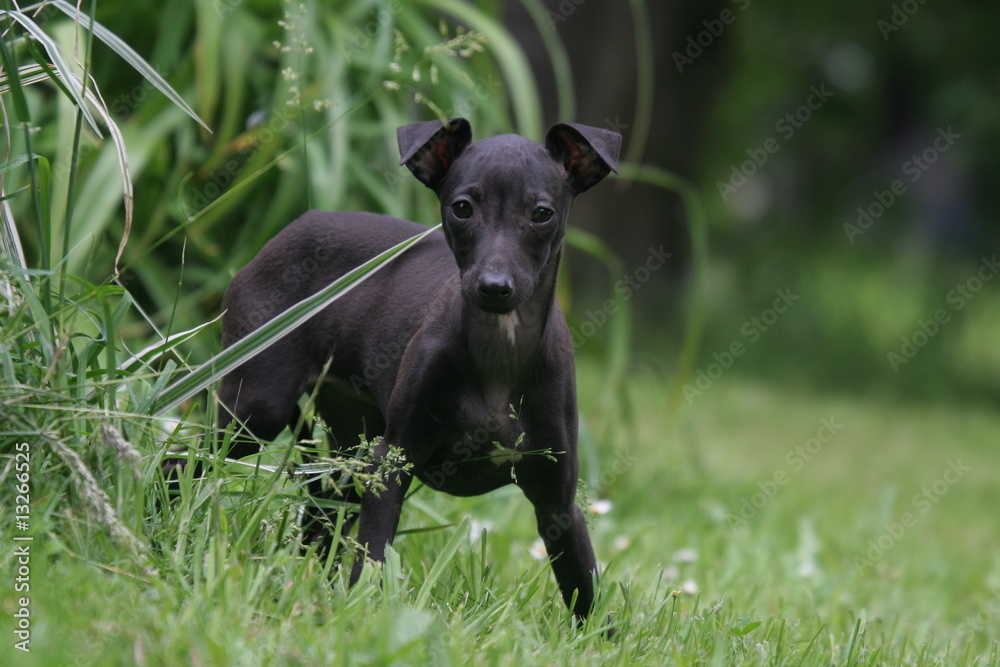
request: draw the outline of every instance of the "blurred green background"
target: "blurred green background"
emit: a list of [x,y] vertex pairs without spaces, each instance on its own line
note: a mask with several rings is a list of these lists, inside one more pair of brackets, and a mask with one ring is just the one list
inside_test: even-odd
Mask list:
[[[327,6],[279,1],[96,2],[98,19],[135,48],[188,100],[212,132],[198,127],[124,62],[96,43],[91,68],[107,106],[124,133],[135,190],[135,225],[125,255],[124,283],[157,322],[185,330],[214,316],[228,279],[281,227],[307,208],[378,210],[431,223],[437,219],[432,197],[395,165],[394,127],[439,115],[469,115],[478,136],[516,130],[537,138],[550,122],[572,120],[621,130],[626,161],[665,168],[696,185],[710,237],[710,263],[697,268],[692,261],[689,214],[673,191],[623,179],[580,198],[573,221],[608,245],[621,259],[613,276],[589,253],[571,250],[564,302],[578,327],[593,319],[618,278],[631,274],[661,245],[673,257],[634,293],[635,348],[671,372],[693,293],[705,303],[703,362],[742,339],[743,325],[766,309],[776,289],[789,289],[801,298],[740,357],[735,371],[840,389],[997,402],[1000,354],[990,335],[998,321],[991,283],[964,309],[948,301],[949,291],[970,279],[998,245],[995,153],[1000,139],[995,41],[988,34],[1000,10],[992,3],[879,3],[623,2],[342,2]],[[107,274],[123,219],[112,148],[85,133],[70,268],[96,280]],[[40,131],[35,149],[54,156],[56,179],[68,170],[72,106],[38,87],[29,90]],[[436,18],[484,32],[485,50],[459,58],[425,48],[441,42]],[[941,307],[951,316],[912,362],[894,369],[889,357]],[[38,265],[39,244],[28,197],[11,201],[29,259]],[[580,353],[606,354],[610,330],[599,326]],[[71,49],[74,31],[64,17],[55,19],[53,34]],[[414,44],[400,53],[396,29]]]

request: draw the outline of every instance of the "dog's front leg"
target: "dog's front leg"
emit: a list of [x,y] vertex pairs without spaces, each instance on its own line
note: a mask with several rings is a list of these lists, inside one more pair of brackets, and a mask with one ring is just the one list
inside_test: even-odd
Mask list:
[[[362,550],[357,555],[351,573],[350,584],[354,585],[360,577],[366,559],[384,563],[386,547],[392,543],[397,530],[404,498],[412,480],[411,474],[401,471],[390,471],[383,480],[385,489],[373,489],[370,485],[364,492],[361,499],[358,534],[358,541]],[[375,473],[389,451],[389,444],[384,440],[374,448],[374,459],[368,469],[368,473]]]
[[[564,601],[577,619],[582,620],[589,615],[594,599],[594,580],[597,574],[596,559],[583,514],[574,501],[561,508],[550,506],[541,507],[536,505],[536,517],[539,534],[542,538]],[[574,593],[577,599],[573,603]]]

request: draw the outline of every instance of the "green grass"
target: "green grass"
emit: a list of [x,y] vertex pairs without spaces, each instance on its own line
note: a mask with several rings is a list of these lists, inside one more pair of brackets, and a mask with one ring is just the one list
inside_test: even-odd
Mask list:
[[[380,586],[370,580],[349,591],[336,565],[331,585],[316,558],[299,555],[287,520],[295,507],[293,496],[274,503],[259,525],[246,525],[265,484],[215,474],[168,511],[156,509],[150,484],[158,456],[146,452],[136,481],[126,465],[104,461],[102,480],[122,518],[149,541],[150,553],[138,557],[76,514],[81,510],[36,470],[31,576],[32,654],[15,658],[8,633],[3,664],[448,664],[913,664],[996,665],[1000,543],[991,510],[1000,499],[995,482],[1000,466],[992,450],[1000,418],[992,409],[945,404],[903,404],[791,389],[737,375],[719,384],[677,422],[658,409],[667,398],[662,375],[637,369],[627,387],[636,416],[627,439],[599,445],[597,466],[584,471],[594,482],[589,495],[612,500],[613,510],[592,520],[596,550],[606,569],[601,589],[619,630],[613,642],[601,637],[599,622],[574,630],[545,563],[532,559],[533,522],[529,505],[513,488],[475,499],[455,499],[421,489],[406,505],[403,531],[457,523],[467,516],[490,525],[485,541],[473,541],[468,524],[400,536]],[[944,478],[950,460],[971,467],[923,512],[912,497]],[[780,470],[789,476],[742,526],[728,519]],[[907,510],[917,517],[869,567],[858,561]],[[816,435],[824,418],[843,426],[802,465],[793,452]],[[583,363],[580,372],[585,406],[600,384],[600,367]],[[10,523],[3,522],[3,572],[14,571]],[[3,624],[10,628],[14,594],[5,593]],[[46,445],[38,438],[30,443],[39,460]],[[440,578],[426,585],[433,567],[444,566]],[[441,557],[454,538],[455,553]],[[50,506],[48,494],[64,500]]]

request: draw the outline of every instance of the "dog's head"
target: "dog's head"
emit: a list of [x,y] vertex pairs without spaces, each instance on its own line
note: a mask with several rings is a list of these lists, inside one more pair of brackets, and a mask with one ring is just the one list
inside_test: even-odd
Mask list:
[[402,161],[420,181],[436,192],[440,201],[444,233],[460,269],[463,294],[468,301],[491,313],[509,313],[531,296],[543,270],[553,270],[562,245],[570,206],[576,195],[590,188],[616,169],[621,136],[612,131],[575,124],[556,124],[548,130],[544,145],[517,135],[502,135],[472,143],[469,121],[459,118],[443,123],[436,121],[405,126],[397,131]]

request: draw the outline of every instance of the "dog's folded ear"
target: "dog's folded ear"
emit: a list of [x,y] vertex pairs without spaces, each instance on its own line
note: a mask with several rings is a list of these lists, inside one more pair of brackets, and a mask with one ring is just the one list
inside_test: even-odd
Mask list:
[[574,193],[579,194],[595,185],[612,171],[618,174],[618,166],[617,162],[622,138],[618,132],[572,123],[560,123],[552,126],[547,133],[545,143],[546,148],[556,161],[564,165]]
[[471,143],[472,136],[470,123],[464,117],[447,120],[443,125],[440,121],[432,121],[404,126],[397,129],[397,138],[401,156],[400,166],[405,164],[416,177],[420,181],[430,188],[436,190],[447,171],[464,149]]

